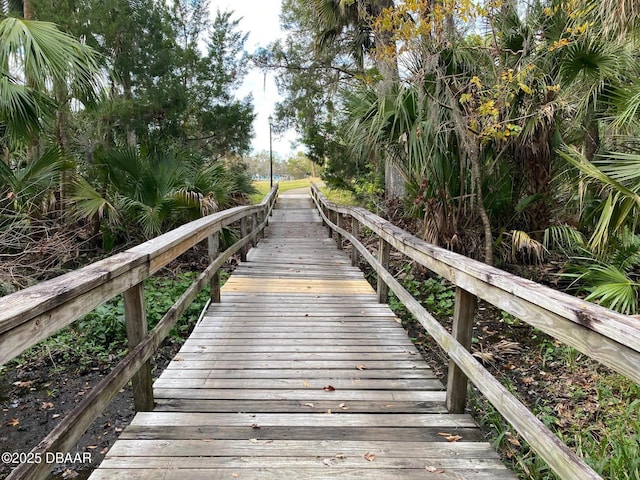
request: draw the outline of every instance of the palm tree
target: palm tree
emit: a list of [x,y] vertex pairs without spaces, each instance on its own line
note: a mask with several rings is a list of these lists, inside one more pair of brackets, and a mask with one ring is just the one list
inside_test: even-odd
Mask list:
[[[378,84],[378,89],[381,94],[391,89],[398,80],[398,69],[396,55],[388,55],[390,50],[395,52],[395,42],[390,32],[373,29],[375,22],[386,9],[394,9],[394,0],[360,0],[356,1],[340,0],[306,0],[310,5],[316,16],[319,32],[317,39],[319,49],[326,49],[331,45],[341,41],[341,35],[348,33],[346,53],[354,58],[360,70],[365,71],[365,59],[368,54],[374,60],[381,80]],[[385,191],[388,197],[402,197],[405,192],[405,182],[401,168],[390,158],[384,157],[385,181]],[[377,161],[377,157],[373,154],[369,160]]]
[[0,124],[5,132],[14,138],[22,136],[28,137],[41,128],[42,117],[53,115],[56,103],[54,97],[49,91],[51,85],[62,83],[74,86],[78,98],[86,98],[96,92],[100,84],[97,57],[93,50],[61,31],[51,23],[20,19],[13,17],[6,17],[0,23]]

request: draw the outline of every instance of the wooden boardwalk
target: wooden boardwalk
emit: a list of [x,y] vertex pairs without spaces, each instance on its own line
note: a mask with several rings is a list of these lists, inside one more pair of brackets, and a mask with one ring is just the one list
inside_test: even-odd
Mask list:
[[376,295],[361,273],[328,236],[306,194],[282,194],[265,237],[248,255],[248,261],[240,265],[222,289],[222,302],[213,306],[154,385],[155,411],[137,414],[129,427],[123,432],[91,479],[335,479],[515,479],[515,475],[504,467],[469,415],[450,415],[444,407],[445,392],[386,305],[377,304]]

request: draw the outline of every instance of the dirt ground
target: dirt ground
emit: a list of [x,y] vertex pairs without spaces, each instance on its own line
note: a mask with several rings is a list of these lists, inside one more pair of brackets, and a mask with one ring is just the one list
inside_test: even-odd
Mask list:
[[[79,403],[85,394],[98,384],[111,369],[110,365],[79,366],[69,362],[62,369],[56,357],[43,358],[33,365],[10,365],[0,373],[0,453],[9,452],[14,454],[0,462],[0,479],[5,478],[20,460],[19,454],[26,454],[50,433],[59,421]],[[93,469],[99,465],[107,451],[134,416],[133,401],[130,386],[127,386],[115,397],[105,410],[94,422],[65,460],[69,461],[55,465],[50,479],[72,479],[81,480],[87,478]],[[158,376],[178,350],[178,345],[172,344],[161,348],[153,360],[153,375]],[[56,457],[50,457],[46,463],[54,462]]]

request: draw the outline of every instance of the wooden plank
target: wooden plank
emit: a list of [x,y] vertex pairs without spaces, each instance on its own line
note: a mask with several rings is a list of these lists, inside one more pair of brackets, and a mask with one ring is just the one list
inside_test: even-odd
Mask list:
[[[233,361],[174,361],[169,362],[167,369],[175,368],[180,369],[225,369],[229,370],[234,369],[248,369],[265,368],[284,369],[288,368],[293,369],[319,369],[336,368],[338,369],[349,368],[355,369],[360,363],[349,360],[343,361],[304,361],[300,360],[294,361],[243,361],[239,360]],[[414,361],[368,361],[365,365],[367,369],[423,369],[427,370],[430,368],[421,360]]]
[[431,369],[406,369],[400,374],[396,369],[370,369],[364,364],[358,370],[357,365],[347,369],[316,369],[312,370],[294,369],[278,369],[274,368],[264,369],[245,369],[227,370],[219,369],[215,370],[201,369],[170,369],[162,372],[162,379],[191,378],[227,378],[246,379],[250,378],[275,379],[326,378],[327,380],[338,379],[394,379],[401,378],[405,380],[412,379],[433,379],[437,378]]
[[416,379],[353,379],[321,378],[277,379],[248,378],[243,381],[237,378],[223,379],[210,378],[204,379],[188,379],[184,378],[172,379],[163,377],[155,381],[154,388],[211,389],[229,389],[233,388],[262,389],[270,390],[303,388],[313,390],[321,390],[328,385],[340,390],[346,389],[355,390],[433,390],[437,391],[444,390],[443,384],[437,379],[428,380]]
[[[227,468],[241,469],[244,478],[244,471],[264,467],[266,462],[273,468],[311,468],[319,466],[329,467],[338,466],[342,468],[366,468],[369,472],[374,469],[412,469],[425,470],[425,467],[431,466],[437,469],[504,470],[502,463],[496,458],[455,458],[437,457],[421,459],[385,457],[376,457],[375,462],[363,462],[363,456],[347,456],[343,457],[293,457],[284,459],[280,457],[243,457],[221,456],[195,457],[125,457],[107,456],[101,466],[116,470],[124,468],[135,469],[156,469],[160,470],[179,469],[204,469]],[[324,460],[330,460],[326,465]]]
[[495,458],[495,454],[487,442],[436,442],[372,441],[364,444],[360,441],[347,441],[299,440],[295,441],[279,440],[252,443],[250,437],[245,440],[231,440],[221,441],[213,439],[197,440],[176,440],[171,442],[160,440],[124,440],[116,442],[109,452],[109,456],[123,457],[127,456],[180,457],[190,457],[211,456],[214,451],[216,456],[269,457],[279,456],[302,457],[332,457],[339,453],[349,456],[361,457],[367,451],[376,453],[376,457],[409,458],[441,458],[445,457],[488,458]]
[[221,389],[217,390],[209,389],[154,388],[155,398],[177,398],[202,400],[213,399],[242,400],[298,400],[308,402],[316,400],[325,400],[330,398],[338,402],[346,402],[352,400],[363,400],[387,402],[391,403],[395,401],[422,401],[426,402],[437,401],[445,401],[445,391],[402,391],[346,390],[326,391],[322,389],[313,390],[307,389],[269,390],[265,389],[257,390],[240,389],[236,390],[230,389]]
[[[250,438],[260,441],[285,440],[312,440],[321,438],[325,441],[342,440],[367,441],[384,441],[395,442],[401,437],[403,441],[416,442],[440,442],[447,443],[446,438],[441,434],[444,430],[451,435],[462,437],[458,442],[481,442],[484,438],[482,433],[475,425],[469,428],[450,426],[420,427],[406,427],[344,426],[313,427],[296,425],[280,426],[265,426],[255,423],[240,427],[200,426],[146,426],[142,427],[130,426],[120,437],[121,439],[144,440],[152,440],[159,439],[170,441],[195,439],[238,440],[246,440]],[[333,413],[329,416],[340,416]]]
[[[263,400],[259,402],[252,400],[224,400],[166,399],[156,399],[156,406],[155,411],[162,411],[232,413],[243,412],[265,412],[280,413],[285,412],[291,414],[312,412],[326,414],[329,410],[341,411],[340,403],[333,400],[316,400],[312,402],[296,400]],[[422,401],[400,402],[401,401],[386,402],[363,400],[350,400],[348,403],[349,413],[364,413],[377,412],[382,415],[388,413],[446,413],[447,411],[443,401],[426,402]]]
[[[303,478],[307,480],[326,480],[330,478],[336,478],[342,480],[361,480],[365,477],[369,480],[412,480],[416,479],[425,480],[459,480],[463,478],[471,478],[479,480],[490,480],[513,479],[512,474],[505,470],[469,470],[449,471],[432,473],[426,472],[424,468],[417,470],[404,470],[382,469],[371,470],[367,468],[339,469],[333,469],[329,478],[326,470],[330,467],[324,466],[314,469],[308,468],[304,469],[275,467],[271,468],[265,467],[251,470],[248,478],[273,479],[280,480],[284,478]],[[162,472],[162,480],[215,480],[239,477],[242,470],[231,468],[227,469],[173,469]],[[114,480],[135,480],[158,479],[159,471],[155,469],[132,469],[110,470],[97,470],[91,475],[90,480],[101,480],[105,479]]]
[[[430,427],[475,428],[476,424],[469,414],[390,414],[380,415],[375,413],[365,414],[353,414],[340,411],[333,415],[307,413],[294,415],[286,414],[238,413],[233,415],[223,414],[199,413],[149,412],[140,412],[131,423],[132,426],[162,426],[171,427],[186,426],[247,427],[251,428],[255,425],[262,427],[286,426],[313,427],[395,427],[399,428]],[[445,440],[443,436],[438,441]]]
[[378,353],[383,353],[391,351],[405,352],[409,351],[414,355],[418,355],[417,351],[412,345],[408,345],[403,350],[400,346],[386,345],[364,345],[360,344],[348,345],[334,345],[331,340],[325,345],[311,345],[306,343],[301,346],[299,341],[286,345],[277,342],[272,345],[266,345],[258,340],[248,345],[244,342],[233,345],[229,345],[224,341],[221,342],[208,340],[205,342],[200,342],[193,340],[185,343],[181,349],[180,355],[185,359],[184,354],[189,353],[217,352],[222,353],[247,353],[251,352],[255,353],[282,352],[326,353],[326,354],[355,352]]

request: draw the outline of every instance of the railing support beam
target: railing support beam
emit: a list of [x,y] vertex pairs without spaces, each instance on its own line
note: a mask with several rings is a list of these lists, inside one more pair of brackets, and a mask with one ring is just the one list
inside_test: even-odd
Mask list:
[[[240,222],[240,226],[241,238],[243,238],[247,236],[247,218],[243,217]],[[241,248],[240,253],[241,261],[246,263],[247,259],[247,252],[248,248],[245,244],[245,246]]]
[[[209,264],[216,260],[220,252],[219,241],[219,232],[216,232],[208,237],[208,246]],[[218,269],[212,276],[210,280],[210,298],[212,303],[220,303],[220,275]]]
[[[336,223],[337,227],[342,228],[344,227],[344,215],[338,212],[336,214]],[[340,250],[344,249],[343,248],[343,237],[340,233],[336,232],[336,238],[337,248]]]
[[[147,336],[148,328],[146,314],[143,283],[139,283],[124,292],[124,301],[126,328],[127,336],[130,350],[136,346]],[[135,410],[139,412],[153,411],[154,406],[151,371],[151,363],[148,359],[142,366],[132,377],[132,386]]]
[[[474,317],[476,309],[477,300],[474,295],[459,287],[456,286],[454,313],[452,332],[453,337],[466,349],[470,351],[472,341]],[[464,413],[467,399],[467,387],[468,381],[467,377],[457,365],[454,361],[450,360],[448,370],[448,380],[446,402],[446,407],[450,413]]]
[[[359,260],[359,255],[358,250],[355,244],[353,244],[351,250],[351,262],[352,266],[358,266]],[[351,216],[351,233],[357,240],[359,236],[359,224],[358,220]]]
[[[389,267],[390,255],[390,244],[381,237],[379,241],[378,254],[378,261],[386,271]],[[377,284],[378,303],[388,303],[388,293],[389,289],[387,285],[384,281],[381,275],[378,275]]]

